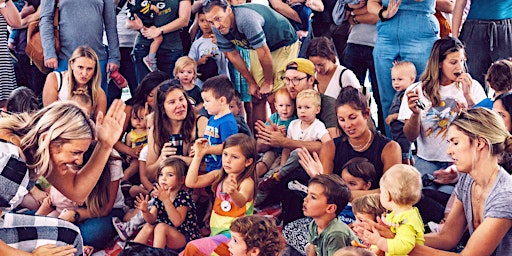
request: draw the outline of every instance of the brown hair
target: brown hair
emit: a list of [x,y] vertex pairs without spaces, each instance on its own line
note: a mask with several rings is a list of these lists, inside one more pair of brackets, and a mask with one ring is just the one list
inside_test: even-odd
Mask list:
[[259,249],[259,256],[277,256],[284,247],[284,245],[281,240],[279,231],[273,220],[263,216],[252,215],[250,216],[240,217],[233,221],[230,226],[230,231],[240,233],[243,237],[243,239],[247,246],[247,251],[255,248]]
[[352,209],[355,215],[355,213],[371,214],[374,218],[373,221],[376,221],[376,217],[380,216],[386,212],[388,211],[381,205],[380,200],[380,194],[368,194],[360,197],[356,198],[351,202],[352,204]]
[[324,186],[324,195],[326,196],[328,204],[335,204],[337,208],[336,209],[336,215],[339,215],[346,206],[351,198],[351,193],[349,189],[341,177],[337,175],[333,174],[321,174],[314,177],[309,181],[309,185],[314,184],[318,184]]

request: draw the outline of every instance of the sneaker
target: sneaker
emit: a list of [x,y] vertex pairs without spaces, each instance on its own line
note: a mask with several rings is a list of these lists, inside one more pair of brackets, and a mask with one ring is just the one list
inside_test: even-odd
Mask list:
[[279,184],[279,181],[275,175],[272,175],[272,176],[265,179],[259,183],[258,188],[258,189],[262,191],[266,191],[270,190]]
[[150,72],[157,71],[158,69],[156,63],[156,59],[151,59],[148,54],[148,56],[147,56],[143,58],[143,62],[149,70]]
[[301,191],[305,193],[307,193],[307,192],[308,187],[295,180],[294,181],[290,181],[288,184],[288,189],[293,190]]
[[127,224],[122,222],[119,218],[115,217],[113,217],[112,220],[113,225],[119,237],[122,241],[127,241],[129,237],[134,233],[127,229]]

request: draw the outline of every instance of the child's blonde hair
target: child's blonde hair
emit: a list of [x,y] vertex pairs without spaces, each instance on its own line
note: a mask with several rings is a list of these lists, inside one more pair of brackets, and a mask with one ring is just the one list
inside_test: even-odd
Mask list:
[[315,105],[317,106],[321,106],[321,100],[320,93],[317,91],[313,89],[307,89],[302,91],[296,96],[296,100],[302,99],[309,98],[313,99]]
[[397,69],[406,71],[414,80],[416,78],[417,72],[415,67],[413,63],[408,61],[395,61],[394,63],[393,61],[393,66],[391,70],[397,70]]
[[77,90],[73,92],[73,96],[69,99],[77,103],[80,107],[84,106],[88,108],[89,109],[84,109],[85,112],[89,112],[88,113],[90,117],[92,114],[93,108],[93,104],[92,99],[87,92],[88,91],[82,90]]
[[194,78],[198,77],[197,76],[197,65],[195,61],[191,58],[187,56],[182,56],[184,57],[180,57],[175,63],[175,67],[173,71],[173,74],[176,78],[178,74],[181,70],[182,70],[187,66],[192,65],[193,67],[194,74]]
[[373,220],[376,221],[376,217],[380,216],[387,211],[382,205],[380,202],[380,195],[378,194],[369,194],[356,198],[352,201],[352,209],[355,215],[355,213],[371,214],[374,218]]
[[373,252],[367,249],[358,247],[346,246],[348,247],[344,247],[336,251],[333,255],[334,256],[373,256],[377,255]]
[[[292,99],[287,88],[282,88],[280,89],[274,93],[275,97],[274,97],[276,100],[279,96],[283,96],[286,97],[290,99]],[[293,100],[292,101],[293,103]]]
[[380,181],[380,187],[388,191],[389,191],[393,202],[399,205],[411,205],[415,204],[420,200],[422,191],[422,186],[421,175],[415,167],[408,165],[401,164],[397,164],[392,166],[389,170],[385,172]]

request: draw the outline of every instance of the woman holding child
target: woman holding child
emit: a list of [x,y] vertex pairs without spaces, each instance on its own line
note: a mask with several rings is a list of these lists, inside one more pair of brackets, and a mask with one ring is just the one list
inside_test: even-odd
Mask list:
[[410,255],[452,255],[453,253],[442,251],[454,248],[460,240],[466,229],[469,229],[470,237],[461,255],[509,255],[512,248],[512,212],[510,208],[512,201],[512,178],[498,163],[498,156],[503,152],[512,153],[512,137],[505,127],[499,116],[484,108],[475,108],[460,113],[451,124],[448,134],[449,145],[447,151],[454,163],[460,175],[459,181],[455,188],[456,199],[444,225],[443,229],[438,233],[425,234],[425,246],[417,245]]
[[[125,105],[116,99],[106,115],[99,111],[94,126],[86,114],[77,105],[67,102],[56,102],[44,108],[31,117],[16,115],[5,117],[0,120],[0,139],[2,168],[0,172],[0,235],[0,255],[20,255],[21,251],[37,253],[47,252],[52,255],[82,255],[82,238],[77,227],[60,219],[14,214],[8,212],[17,206],[34,184],[30,181],[40,176],[44,177],[65,196],[74,201],[79,202],[85,201],[95,186],[110,155],[113,145],[120,135],[125,117],[123,110]],[[78,171],[76,167],[82,164],[83,154],[88,148],[94,138],[98,141],[90,160]],[[19,227],[33,227],[32,235],[26,236],[18,232]],[[49,245],[39,246],[43,241]],[[67,234],[64,236],[56,236],[56,234]],[[67,244],[72,246],[61,246]]]
[[[370,111],[366,97],[358,90],[352,87],[347,87],[342,89],[336,103],[336,111],[338,119],[338,123],[344,135],[334,139],[335,148],[335,155],[333,160],[334,166],[333,173],[340,175],[342,171],[341,167],[345,165],[349,160],[355,157],[360,157],[368,159],[374,165],[378,180],[392,165],[401,163],[401,150],[399,144],[381,135],[376,131],[370,116]],[[303,150],[300,152],[301,164],[311,177],[324,172],[320,161],[316,154],[311,157],[307,151]],[[371,185],[371,190],[352,191],[352,198],[356,198],[363,195],[378,192],[378,181]]]
[[423,198],[418,207],[426,221],[432,220],[438,222],[443,218],[444,208],[454,187],[452,183],[457,181],[455,170],[447,169],[453,161],[446,152],[448,146],[447,137],[448,127],[460,109],[471,107],[485,98],[486,96],[481,85],[468,74],[465,69],[466,58],[463,44],[457,38],[447,37],[437,40],[434,44],[425,70],[419,82],[410,86],[405,93],[400,109],[398,119],[404,122],[404,134],[411,141],[417,140],[417,156],[415,160],[415,167],[422,173],[424,182]]

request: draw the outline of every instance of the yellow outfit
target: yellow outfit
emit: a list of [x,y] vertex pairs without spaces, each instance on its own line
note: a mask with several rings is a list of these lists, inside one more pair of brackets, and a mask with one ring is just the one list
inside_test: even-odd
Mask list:
[[388,251],[385,256],[398,255],[407,255],[414,247],[417,244],[424,245],[424,224],[417,208],[415,207],[412,209],[395,215],[394,211],[386,215],[385,222],[391,225],[391,231],[397,235],[392,239],[387,239]]

